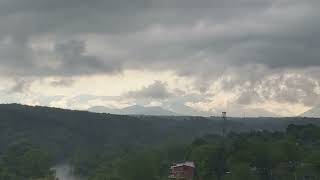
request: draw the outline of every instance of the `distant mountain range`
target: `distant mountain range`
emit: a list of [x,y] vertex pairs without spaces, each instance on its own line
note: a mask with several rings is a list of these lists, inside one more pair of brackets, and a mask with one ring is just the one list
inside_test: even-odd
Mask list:
[[[122,109],[110,108],[103,106],[95,106],[88,109],[89,112],[102,113],[106,113],[124,115],[142,115],[163,116],[201,116],[208,117],[213,115],[208,112],[198,111],[190,107],[184,105],[180,105],[172,106],[173,111],[168,110],[163,108],[159,106],[156,106],[146,107],[138,105],[133,105],[135,106],[130,106]],[[244,113],[246,117],[279,117],[278,115],[262,109],[232,109],[230,113],[228,115],[233,117],[237,117],[236,114],[241,114],[242,111]],[[220,113],[216,115],[220,116]]]
[[300,115],[302,117],[309,117],[320,118],[320,105],[318,106],[317,106],[307,111]]
[[88,111],[92,112],[101,113],[119,114],[122,115],[145,115],[164,116],[179,116],[180,114],[170,111],[158,106],[147,107],[136,105],[132,106],[130,106],[125,108],[119,109],[110,108],[102,106],[95,106],[88,109]]

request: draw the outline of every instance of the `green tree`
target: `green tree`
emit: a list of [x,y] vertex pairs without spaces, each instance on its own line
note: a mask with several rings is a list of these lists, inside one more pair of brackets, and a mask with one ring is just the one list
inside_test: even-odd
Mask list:
[[5,153],[1,159],[1,166],[0,173],[2,177],[5,176],[7,180],[16,179],[24,179],[42,177],[50,176],[54,173],[50,169],[52,160],[51,156],[45,151],[38,147],[32,145],[25,142],[19,142],[21,143],[16,143],[10,146],[9,150]]
[[225,180],[258,180],[258,178],[254,171],[251,169],[248,163],[241,163],[237,164],[233,164],[228,175],[226,176]]
[[307,155],[304,160],[307,163],[311,164],[316,172],[318,172],[319,176],[320,174],[320,149],[318,148],[315,150],[314,150]]
[[224,174],[225,174],[226,170],[226,155],[225,150],[222,146],[216,145],[209,144],[205,145],[199,146],[192,150],[191,155],[191,159],[196,162],[198,176],[203,179],[209,179],[214,178],[221,179]]
[[119,163],[118,168],[118,175],[123,178],[121,179],[132,180],[155,180],[159,179],[159,173],[158,171],[160,166],[159,165],[159,161],[157,157],[154,154],[150,153],[138,153],[140,154],[130,156],[130,157],[124,159]]

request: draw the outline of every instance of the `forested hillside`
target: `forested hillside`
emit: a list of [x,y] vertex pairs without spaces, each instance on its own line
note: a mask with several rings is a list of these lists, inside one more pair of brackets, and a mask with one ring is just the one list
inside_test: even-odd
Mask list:
[[191,120],[179,121],[166,118],[156,117],[138,117],[91,113],[82,111],[74,111],[42,107],[33,107],[14,104],[10,105],[0,105],[0,142],[1,150],[4,150],[9,145],[14,142],[22,140],[26,140],[32,143],[40,145],[48,149],[61,158],[67,156],[80,149],[83,150],[105,148],[109,148],[117,146],[125,146],[149,144],[154,144],[172,139],[178,139],[186,142],[195,137],[202,134],[214,132],[218,132],[220,127],[218,122],[211,121],[203,118],[194,118],[198,120]]
[[[88,150],[104,148],[111,148],[123,146],[154,144],[176,140],[182,142],[190,142],[193,138],[208,134],[217,134],[221,133],[223,123],[219,117],[206,118],[202,117],[175,117],[145,116],[130,116],[106,114],[91,113],[83,111],[75,111],[45,107],[34,107],[15,104],[9,104],[7,105],[0,105],[0,150],[3,151],[11,144],[17,141],[26,140],[32,143],[40,145],[50,150],[55,155],[60,158],[68,157],[72,153],[77,150]],[[319,123],[318,119],[280,118],[252,118],[248,119],[236,118],[230,118],[227,123],[227,130],[237,132],[266,129],[267,130],[284,130],[288,125],[293,123],[298,124]]]

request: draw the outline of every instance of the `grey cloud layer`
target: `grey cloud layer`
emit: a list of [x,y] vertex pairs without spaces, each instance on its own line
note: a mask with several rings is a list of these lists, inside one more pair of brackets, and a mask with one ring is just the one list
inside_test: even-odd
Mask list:
[[86,47],[85,42],[78,40],[72,40],[61,42],[57,42],[52,50],[47,50],[43,51],[39,50],[34,50],[28,47],[26,43],[18,44],[21,43],[10,39],[8,43],[0,44],[0,61],[1,65],[0,69],[0,73],[6,75],[11,75],[23,77],[26,76],[35,76],[39,77],[54,76],[59,76],[66,77],[83,75],[116,73],[121,71],[121,67],[120,63],[112,59],[105,59],[92,55],[86,54]]
[[154,83],[148,86],[136,91],[131,91],[127,93],[127,96],[130,97],[136,98],[156,99],[165,99],[173,96],[173,93],[169,92],[167,89],[167,85],[164,83],[160,81],[155,81]]
[[[67,78],[86,75],[118,73],[127,69],[171,70],[182,76],[197,78],[196,85],[203,93],[215,81],[222,77],[233,77],[228,81],[223,81],[223,89],[234,91],[245,88],[238,100],[240,104],[276,99],[291,102],[313,105],[320,94],[315,89],[319,88],[320,68],[320,15],[319,10],[320,4],[318,0],[299,1],[295,0],[144,0],[67,0],[0,0],[0,73],[5,76],[14,75],[19,77],[32,76],[38,77],[59,76]],[[148,96],[154,98],[158,96],[167,96],[160,82],[153,86],[147,87],[139,92],[130,92],[131,96],[140,97]],[[39,50],[32,47],[33,40],[47,36],[52,37],[53,48],[44,50]],[[114,51],[122,53],[108,53],[100,54],[90,53],[89,48],[94,49],[95,45],[89,35],[96,35],[105,47],[105,52]],[[296,75],[286,79],[280,78],[289,72]],[[269,76],[279,75],[278,80],[268,80]],[[274,92],[267,94],[260,87],[267,88],[266,92]]]
[[[256,63],[265,65],[271,68],[282,67],[296,67],[319,66],[320,24],[317,20],[320,16],[318,12],[319,2],[315,1],[288,1],[284,0],[278,1],[274,0],[270,1],[260,0],[216,1],[201,0],[196,2],[189,0],[162,1],[150,0],[134,0],[128,1],[100,0],[86,1],[80,0],[58,1],[28,0],[24,1],[12,0],[1,0],[0,5],[1,18],[0,38],[13,37],[12,43],[2,45],[2,50],[8,52],[1,52],[1,63],[17,70],[22,67],[33,69],[34,74],[42,70],[32,63],[34,51],[27,45],[30,38],[46,34],[61,37],[93,33],[103,35],[113,34],[117,37],[113,43],[130,52],[119,57],[106,57],[116,59],[119,64],[115,68],[119,71],[121,65],[127,68],[135,68],[142,65],[152,68],[172,68],[183,74],[192,73],[188,66],[197,65],[200,71],[208,71],[206,67],[212,68],[217,65],[233,66],[244,65],[251,63]],[[112,70],[114,63],[101,66],[106,60],[97,59],[93,57],[81,57],[74,63],[66,62],[66,67],[63,74],[100,73],[100,68],[106,68],[107,72]],[[146,32],[147,29],[159,24],[159,32]],[[82,54],[75,54],[63,58],[61,62],[67,61]],[[76,42],[70,42],[67,46],[73,46]],[[61,50],[53,52],[60,56]],[[80,72],[74,72],[78,67]],[[172,67],[172,63],[177,65]]]
[[304,105],[313,106],[318,104],[320,98],[319,93],[316,88],[319,88],[319,80],[297,74],[286,74],[284,75],[274,75],[273,77],[264,79],[253,84],[248,84],[241,86],[241,90],[240,95],[237,101],[240,104],[246,105],[254,103],[260,103],[266,100],[270,100],[276,102],[306,104]]

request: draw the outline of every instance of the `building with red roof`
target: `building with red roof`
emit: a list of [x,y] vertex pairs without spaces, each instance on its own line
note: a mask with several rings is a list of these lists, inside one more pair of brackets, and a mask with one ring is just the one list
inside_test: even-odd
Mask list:
[[195,166],[194,162],[186,161],[186,162],[174,164],[170,167],[170,172],[169,179],[189,179],[187,180],[193,179],[195,172]]

